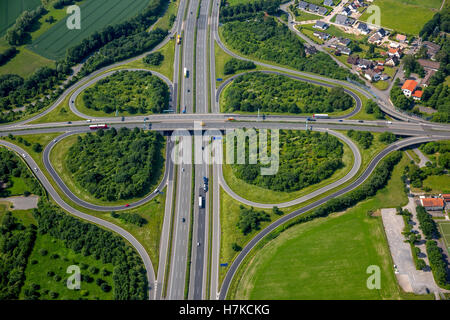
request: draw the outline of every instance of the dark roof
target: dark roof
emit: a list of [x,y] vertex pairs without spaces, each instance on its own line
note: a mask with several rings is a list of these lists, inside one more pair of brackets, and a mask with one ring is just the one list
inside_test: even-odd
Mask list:
[[326,23],[322,21],[316,21],[315,25],[313,26],[317,27],[315,26],[322,28],[326,28],[324,29],[328,28],[329,25]]
[[334,6],[334,1],[332,0],[324,0],[324,5],[329,6]]
[[306,9],[308,7],[309,3],[303,1],[299,1],[298,7],[302,9]]
[[328,10],[327,9],[323,7],[319,7],[318,10],[319,13],[323,15],[325,15],[326,14]]
[[383,28],[381,28],[377,31],[382,37],[383,35],[383,37],[387,35],[386,29],[385,31]]
[[345,25],[347,22],[347,16],[339,14],[337,16],[336,14],[336,18],[335,20],[337,24]]

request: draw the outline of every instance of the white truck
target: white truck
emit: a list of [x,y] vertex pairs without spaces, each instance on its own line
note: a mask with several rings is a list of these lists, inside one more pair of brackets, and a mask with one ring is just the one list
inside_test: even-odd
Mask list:
[[184,68],[184,77],[188,78],[188,69],[186,68]]
[[201,196],[199,196],[199,208],[203,208],[203,197]]

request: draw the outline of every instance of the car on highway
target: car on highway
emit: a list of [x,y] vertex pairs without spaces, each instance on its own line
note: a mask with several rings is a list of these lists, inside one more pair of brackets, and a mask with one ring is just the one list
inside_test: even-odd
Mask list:
[[85,121],[89,123],[93,121],[91,119],[87,119],[87,120]]
[[125,204],[125,207],[129,207],[130,205],[129,204]]
[[154,191],[154,193],[158,193],[159,191],[159,189],[157,187]]
[[386,121],[387,124],[392,124],[392,121]]
[[22,154],[23,158],[26,158],[26,154]]
[[230,117],[226,120],[229,121],[235,121],[235,118],[231,117]]
[[359,123],[363,123],[365,121],[361,120],[358,120]]
[[197,246],[200,246],[200,242],[197,242]]
[[182,220],[183,224],[185,222],[185,218],[183,216]]
[[182,172],[186,171],[185,170],[183,166],[182,168]]
[[126,119],[124,118],[126,117],[122,116],[121,121],[124,121]]
[[36,167],[34,168],[35,172],[38,172],[38,168]]
[[343,120],[341,119],[337,120],[340,122],[343,122]]
[[208,187],[207,184],[205,184],[203,185],[203,189],[206,193],[208,191]]

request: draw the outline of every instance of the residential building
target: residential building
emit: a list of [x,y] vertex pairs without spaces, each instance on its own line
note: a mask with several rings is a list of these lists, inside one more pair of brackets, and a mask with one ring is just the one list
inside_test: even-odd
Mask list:
[[348,8],[353,12],[357,12],[357,6],[353,3],[352,3],[348,5]]
[[337,51],[338,49],[342,54],[349,55],[351,54],[351,49],[347,47],[340,45],[338,45],[337,47]]
[[390,77],[388,74],[384,73],[380,75],[380,80],[383,80],[384,81],[389,79]]
[[397,34],[396,36],[396,40],[402,43],[405,43],[407,39],[407,36],[402,34]]
[[359,59],[358,66],[359,67],[362,69],[369,69],[373,68],[373,62],[369,60],[365,59]]
[[444,200],[440,198],[421,198],[420,201],[421,205],[427,210],[433,211],[438,210],[443,210],[444,208]]
[[362,22],[360,22],[357,28],[361,33],[366,35],[370,33],[370,29],[368,28],[367,24],[366,24]]
[[370,81],[374,82],[380,80],[380,76],[379,73],[378,73],[373,70],[369,69],[370,70],[366,70],[364,74],[365,78],[366,78]]
[[424,92],[420,90],[416,90],[412,95],[413,99],[419,101],[421,100],[423,93]]
[[378,33],[380,37],[384,37],[388,35],[388,33],[385,29],[381,28],[377,31],[377,35]]
[[329,7],[334,6],[334,1],[332,0],[324,0],[324,3],[322,3],[326,6],[331,6]]
[[316,31],[312,34],[316,37],[320,39],[325,41],[326,40],[330,38],[330,35],[327,33],[322,32],[318,31]]
[[344,7],[341,13],[343,15],[347,16],[347,17],[351,15],[351,9],[348,7]]
[[445,203],[450,203],[450,194],[442,194],[442,197]]
[[313,12],[317,12],[319,7],[317,5],[313,4],[309,4],[309,11]]
[[374,33],[368,40],[369,43],[379,45],[381,44],[383,37],[381,37],[378,33]]
[[338,44],[345,46],[348,46],[351,42],[351,40],[346,38],[340,37],[337,40]]
[[318,7],[317,13],[324,16],[327,14],[328,10],[327,8],[323,7]]
[[422,86],[427,87],[429,86],[429,83],[431,78],[436,72],[436,71],[428,69],[426,69],[425,68],[426,74],[421,83]]
[[392,57],[387,58],[385,62],[386,67],[387,66],[394,67],[398,65],[399,61],[399,60],[396,56],[392,56]]
[[303,10],[307,10],[307,9],[309,5],[310,4],[304,1],[299,1],[298,8]]
[[350,18],[349,19],[346,15],[338,14],[337,13],[335,22],[340,25],[347,26],[352,26],[355,21],[354,19]]
[[389,57],[391,57],[396,56],[394,57],[400,58],[401,56],[401,52],[400,48],[390,48],[388,52]]
[[414,80],[406,80],[402,87],[402,90],[405,96],[407,97],[411,97],[411,96],[416,89],[418,85],[418,83]]
[[329,24],[326,23],[322,21],[316,21],[315,25],[312,27],[318,29],[325,30],[329,28]]

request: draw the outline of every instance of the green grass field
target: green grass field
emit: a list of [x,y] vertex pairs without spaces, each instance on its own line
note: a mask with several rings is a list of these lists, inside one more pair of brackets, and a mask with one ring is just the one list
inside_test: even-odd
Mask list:
[[27,189],[27,187],[24,180],[22,178],[18,177],[11,177],[12,186],[11,187],[7,189],[9,191],[11,196],[23,195],[24,193]]
[[35,52],[47,58],[54,60],[62,58],[66,52],[67,48],[77,45],[84,39],[96,31],[99,31],[108,25],[122,22],[142,11],[148,5],[148,0],[91,0],[80,5],[81,17],[81,29],[77,30],[71,30],[66,27],[66,18],[58,22],[47,31],[31,43],[30,48]]
[[445,245],[446,245],[448,253],[450,254],[450,222],[438,222],[438,223],[442,237],[443,237]]
[[448,174],[445,174],[441,175],[432,175],[428,177],[423,181],[423,185],[424,187],[428,187],[432,189],[431,193],[450,193],[450,175]]
[[[381,15],[381,26],[411,35],[417,35],[426,22],[430,20],[440,7],[442,2],[441,0],[429,0],[425,1],[419,0],[375,0],[372,4],[380,7]],[[366,11],[359,19],[361,21],[367,21],[371,14]]]
[[[240,269],[233,283],[230,298],[235,299],[391,299],[414,298],[414,296],[403,294],[399,289],[393,270],[393,265],[380,216],[368,217],[367,212],[386,207],[393,207],[406,204],[407,200],[402,188],[401,175],[407,160],[405,156],[395,170],[386,188],[379,191],[376,196],[359,204],[343,213],[337,213],[325,218],[316,219],[310,222],[295,226],[282,233],[279,237],[271,241],[253,255],[247,268]],[[378,265],[381,269],[381,290],[367,290],[366,283],[368,276],[366,270],[369,265]]]
[[[54,238],[48,235],[38,235],[25,272],[26,280],[21,293],[21,298],[23,299],[25,289],[32,283],[40,285],[40,289],[41,299],[48,300],[52,300],[48,293],[46,295],[45,291],[56,292],[60,295],[55,299],[62,300],[69,300],[78,299],[82,297],[88,299],[113,300],[113,289],[106,293],[102,291],[100,287],[94,281],[90,283],[82,281],[80,290],[71,290],[67,288],[66,281],[69,276],[66,272],[68,267],[72,265],[76,265],[80,267],[81,274],[88,275],[95,279],[100,278],[107,282],[113,288],[114,283],[112,276],[112,272],[114,267],[111,263],[103,264],[101,260],[97,260],[91,256],[84,257],[81,253],[77,254],[73,250],[66,248],[63,241]],[[92,267],[96,267],[100,271],[94,274],[90,272],[89,268],[85,269],[81,269],[82,264]],[[109,271],[109,275],[104,277],[101,273],[103,268]],[[42,256],[40,252],[41,248],[47,250],[49,254]],[[59,258],[52,258],[53,254],[58,254]],[[38,263],[35,264],[29,263],[35,259]],[[53,272],[55,274],[50,276],[49,272]],[[61,278],[55,280],[56,275]]]
[[6,34],[7,29],[9,29],[15,22],[17,18],[23,11],[28,10],[33,10],[41,4],[41,0],[2,0],[0,3],[0,37]]

